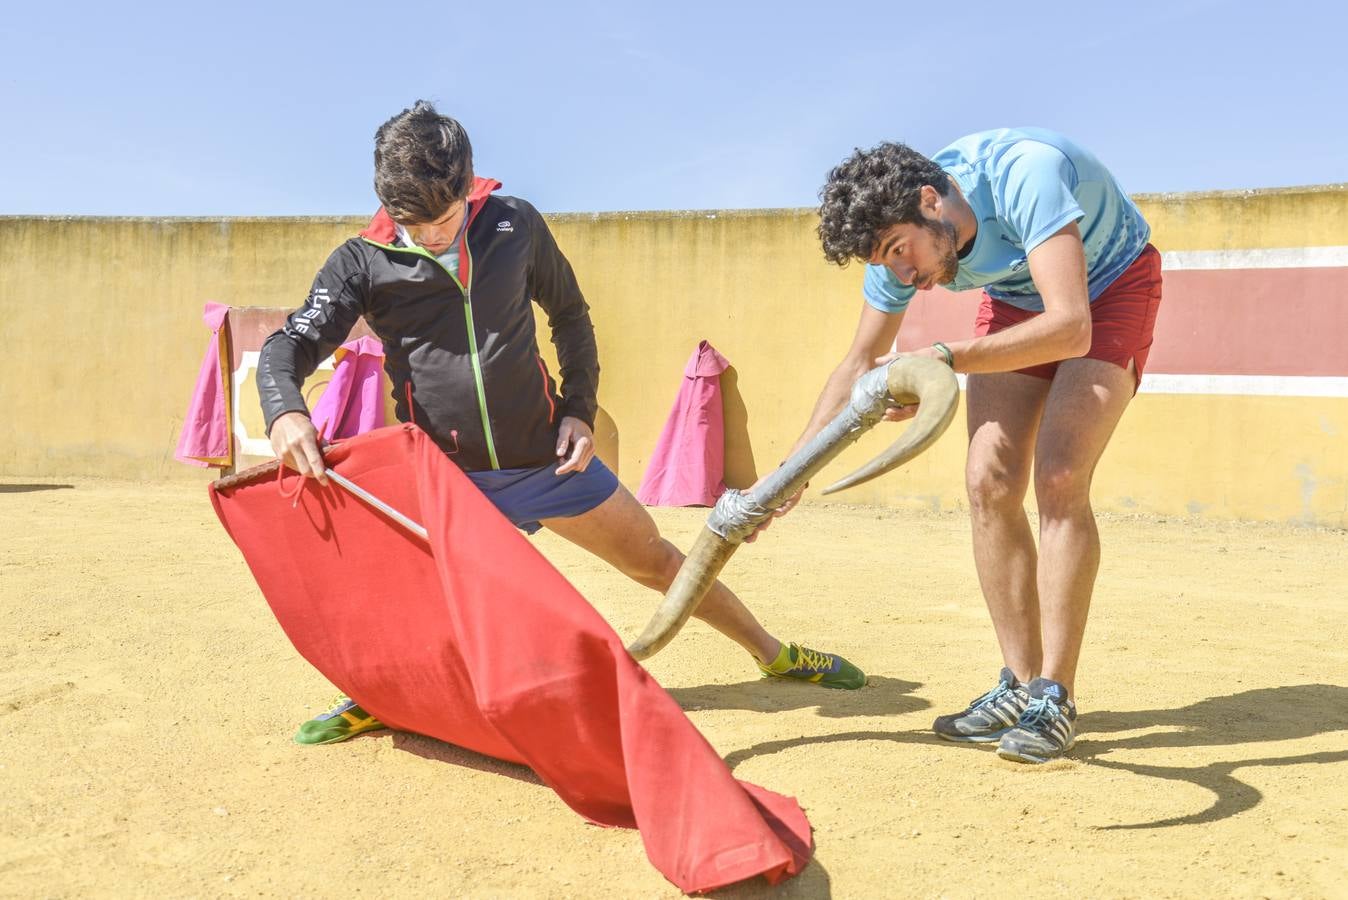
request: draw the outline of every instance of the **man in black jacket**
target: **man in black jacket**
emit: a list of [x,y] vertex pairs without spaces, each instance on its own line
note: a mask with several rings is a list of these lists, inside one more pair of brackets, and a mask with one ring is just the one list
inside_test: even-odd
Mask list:
[[[385,123],[375,135],[375,188],[383,206],[366,230],[334,251],[316,277],[308,299],[263,346],[257,377],[269,436],[276,455],[295,471],[326,483],[318,437],[301,394],[301,384],[342,342],[361,315],[384,344],[386,371],[394,386],[397,419],[421,426],[511,522],[530,534],[544,526],[612,564],[635,581],[664,593],[684,559],[660,534],[652,518],[596,456],[593,435],[599,368],[590,314],[573,272],[538,211],[522,199],[492,194],[500,183],[474,177],[470,141],[460,124],[421,101]],[[773,638],[726,587],[717,581],[695,614],[752,653],[764,675],[801,679],[828,687],[860,688],[866,676],[843,658]],[[334,709],[305,724],[295,739],[302,743],[331,743],[384,726],[345,697]],[[538,352],[531,300],[545,310],[560,364],[560,396]]]

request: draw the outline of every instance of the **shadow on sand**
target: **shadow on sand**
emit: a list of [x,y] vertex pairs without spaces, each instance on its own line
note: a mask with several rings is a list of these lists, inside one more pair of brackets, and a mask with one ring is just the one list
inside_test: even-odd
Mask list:
[[[1348,687],[1314,684],[1255,689],[1223,697],[1209,698],[1179,709],[1085,713],[1079,721],[1079,731],[1084,734],[1071,755],[1090,764],[1165,780],[1184,781],[1212,792],[1214,800],[1207,810],[1151,822],[1106,826],[1106,830],[1144,829],[1215,822],[1254,808],[1264,798],[1260,791],[1235,777],[1234,772],[1244,768],[1313,765],[1348,762],[1348,749],[1284,756],[1267,756],[1215,762],[1196,767],[1160,766],[1102,758],[1116,751],[1238,746],[1298,739],[1348,730]],[[1110,737],[1111,733],[1166,728],[1123,737]]]
[[834,718],[901,715],[929,708],[930,702],[912,694],[922,683],[871,675],[866,686],[859,690],[827,690],[814,685],[778,679],[761,679],[734,684],[717,684],[668,689],[669,693],[685,711],[720,710],[738,710],[769,713],[817,706],[820,716]]
[[[1162,750],[1171,748],[1236,747],[1306,738],[1348,730],[1348,687],[1329,685],[1298,685],[1250,690],[1227,696],[1210,698],[1173,710],[1105,711],[1083,714],[1077,725],[1082,736],[1069,756],[1084,763],[1147,777],[1186,782],[1211,792],[1214,798],[1209,808],[1189,814],[1150,822],[1102,826],[1102,830],[1148,829],[1215,822],[1254,808],[1264,798],[1260,791],[1235,777],[1234,772],[1245,768],[1348,763],[1348,748],[1287,756],[1266,756],[1220,761],[1194,767],[1152,765],[1104,758],[1115,751]],[[801,747],[853,741],[879,741],[903,744],[937,744],[942,742],[926,729],[918,731],[857,731],[763,742],[728,754],[725,759],[732,771],[748,759]],[[746,708],[762,712],[778,708],[762,698],[762,686],[739,685],[719,700],[712,686],[671,692],[682,702],[706,699],[707,707],[690,704],[685,708]],[[920,698],[905,696],[917,684],[894,681],[902,689],[878,702],[863,700],[851,712],[820,710],[823,715],[877,715],[925,708],[930,704]],[[989,747],[975,744],[942,744],[952,749]],[[1136,730],[1142,734],[1111,737]],[[801,701],[792,708],[813,704]]]

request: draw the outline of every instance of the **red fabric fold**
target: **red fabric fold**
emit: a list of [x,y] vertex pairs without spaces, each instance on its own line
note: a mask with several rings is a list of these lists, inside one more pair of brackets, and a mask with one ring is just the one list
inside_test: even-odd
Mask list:
[[684,892],[702,892],[761,874],[771,883],[798,873],[813,852],[809,823],[795,800],[737,780],[672,699],[626,651],[618,635],[418,428],[403,424],[335,444],[326,452],[329,466],[428,528],[430,546],[334,484],[325,489],[308,481],[294,510],[278,493],[275,473],[218,481],[210,493],[219,518],[246,558],[281,626],[300,653],[333,683],[390,726],[431,736],[478,752],[529,765],[571,808],[597,824],[639,828],[650,862]]

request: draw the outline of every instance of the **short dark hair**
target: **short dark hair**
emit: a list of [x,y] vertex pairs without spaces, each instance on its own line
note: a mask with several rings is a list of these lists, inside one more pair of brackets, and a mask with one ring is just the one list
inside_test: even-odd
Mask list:
[[411,109],[406,109],[380,126],[375,135],[375,193],[394,221],[406,223],[428,223],[440,218],[452,204],[468,196],[473,180],[472,148],[467,134],[462,125],[452,118],[439,114],[430,102],[419,99]]
[[949,177],[936,163],[901,143],[886,142],[864,151],[858,148],[850,157],[831,171],[820,195],[821,204],[818,231],[826,259],[842,267],[853,259],[868,260],[875,249],[881,233],[895,224],[926,224],[919,208],[922,187],[929,184],[944,198],[950,189]]

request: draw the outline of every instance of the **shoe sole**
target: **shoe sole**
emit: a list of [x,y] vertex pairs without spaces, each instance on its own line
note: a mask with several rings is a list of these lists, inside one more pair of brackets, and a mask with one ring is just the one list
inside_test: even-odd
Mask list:
[[934,730],[933,733],[940,738],[947,741],[961,743],[990,743],[1000,741],[1001,737],[1012,729],[1006,728],[986,735],[951,735]]
[[859,690],[867,685],[868,679],[864,678],[860,683],[852,684],[833,684],[822,681],[813,681],[808,678],[801,678],[775,673],[767,672],[761,673],[760,680],[774,679],[803,684],[812,685],[829,689],[852,690]]
[[299,734],[295,735],[293,739],[294,743],[304,746],[316,746],[332,744],[346,741],[360,735],[388,729],[387,725],[381,725],[378,727],[372,727],[347,733],[323,740],[313,741],[308,741],[302,740]]
[[1074,747],[1074,741],[1057,754],[1049,757],[1041,757],[1030,754],[1007,750],[999,747],[997,753],[1002,759],[1030,764],[1043,764],[1062,757]]

